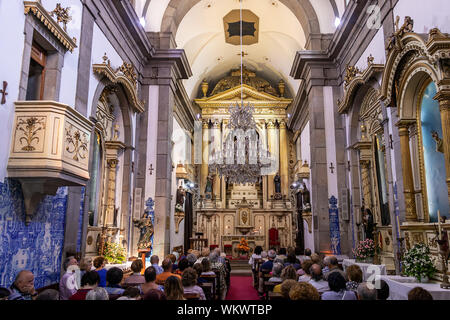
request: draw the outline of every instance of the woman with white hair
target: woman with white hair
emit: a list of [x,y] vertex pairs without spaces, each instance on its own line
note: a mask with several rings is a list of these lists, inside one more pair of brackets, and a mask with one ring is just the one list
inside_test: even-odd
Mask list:
[[220,261],[220,257],[218,253],[214,250],[210,255],[209,259],[210,259],[211,264],[211,268],[214,270],[218,270],[220,274],[219,279],[219,284],[221,300],[225,300],[226,292],[227,292],[226,279],[226,275],[227,273],[225,264]]
[[284,267],[283,264],[277,262],[275,263],[274,263],[272,271],[272,277],[267,281],[272,282],[282,282],[281,275],[281,273]]
[[86,296],[85,300],[109,300],[109,296],[105,288],[101,287],[96,287],[88,292]]

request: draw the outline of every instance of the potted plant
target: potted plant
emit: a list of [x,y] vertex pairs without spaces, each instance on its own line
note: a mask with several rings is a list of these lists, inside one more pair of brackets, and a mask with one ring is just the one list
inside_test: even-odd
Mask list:
[[407,276],[413,276],[420,282],[426,283],[437,271],[434,265],[434,262],[431,256],[430,250],[428,246],[423,243],[419,243],[409,250],[405,255],[402,262],[403,266],[403,273]]
[[370,239],[365,239],[367,240],[360,241],[355,249],[352,250],[355,258],[357,262],[360,262],[373,263],[373,259],[375,255],[376,251],[380,248],[377,248],[374,241]]
[[104,256],[108,263],[113,264],[121,264],[125,262],[126,260],[126,252],[125,250],[120,244],[112,242],[106,242],[105,247]]

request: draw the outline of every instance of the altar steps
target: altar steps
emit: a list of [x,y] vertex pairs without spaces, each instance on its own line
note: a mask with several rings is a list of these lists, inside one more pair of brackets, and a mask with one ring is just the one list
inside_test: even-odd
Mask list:
[[251,266],[249,265],[248,260],[230,260],[231,270],[231,275],[238,275],[247,276],[251,276],[252,274]]

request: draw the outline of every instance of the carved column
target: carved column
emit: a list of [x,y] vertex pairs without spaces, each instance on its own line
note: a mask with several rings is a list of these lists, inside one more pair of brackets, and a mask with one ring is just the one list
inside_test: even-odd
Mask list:
[[361,170],[361,178],[362,188],[364,200],[364,204],[365,208],[370,208],[373,212],[373,206],[371,192],[372,186],[370,176],[370,161],[366,160],[360,160]]
[[447,185],[449,202],[450,202],[450,92],[444,92],[440,91],[442,92],[438,92],[434,99],[439,101],[442,126],[443,138],[442,136],[446,168],[446,181]]
[[[221,192],[222,208],[226,208],[227,207],[226,203],[227,199],[227,193],[225,177],[222,177],[221,182],[222,182],[221,187]],[[223,122],[222,131],[222,141],[225,141],[228,131],[226,128],[228,124],[228,121],[229,120],[225,119],[221,122]]]
[[[212,135],[213,139],[211,147],[212,147],[216,154],[218,152],[220,153],[222,149],[221,146],[222,139],[221,138],[221,122],[219,119],[215,119],[212,123]],[[221,179],[219,175],[215,175],[214,177],[213,186],[213,192],[215,199],[216,203],[221,200]]]
[[402,169],[403,177],[403,188],[405,200],[406,214],[406,222],[416,222],[417,218],[415,200],[413,179],[413,175],[411,161],[411,156],[409,140],[409,128],[413,121],[405,120],[401,120],[396,124],[399,129],[400,142],[401,146]]
[[202,155],[201,176],[201,194],[205,196],[205,191],[206,183],[208,175],[209,150],[209,120],[203,120],[202,125],[202,137],[203,135],[202,144]]
[[120,152],[126,147],[123,143],[119,141],[107,141],[105,144],[106,153],[107,171],[105,186],[107,191],[106,194],[106,201],[104,204],[104,209],[105,211],[103,225],[106,226],[111,227],[115,226],[114,223],[115,199],[116,191],[116,178],[117,166],[119,161],[118,159]]
[[288,156],[289,158],[288,151],[288,146],[287,131],[286,122],[282,119],[279,126],[280,128],[280,172],[282,187],[282,194],[288,196],[289,194],[289,173],[288,168],[289,164]]
[[[277,163],[279,163],[279,150],[276,124],[274,120],[268,120],[267,125],[268,147],[271,156],[275,156],[277,159]],[[275,171],[273,174],[268,176],[268,196],[269,200],[270,198],[274,193],[274,177],[276,173]],[[277,165],[277,170],[279,169]]]

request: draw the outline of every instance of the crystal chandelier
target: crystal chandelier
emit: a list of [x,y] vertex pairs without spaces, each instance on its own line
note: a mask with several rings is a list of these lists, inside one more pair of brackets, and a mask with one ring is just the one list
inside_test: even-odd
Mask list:
[[[209,171],[227,179],[228,183],[240,184],[251,183],[256,183],[260,181],[261,176],[270,174],[270,169],[275,163],[269,152],[264,149],[256,131],[256,124],[253,117],[254,107],[249,103],[244,106],[243,95],[243,54],[241,54],[241,104],[237,103],[229,107],[230,119],[228,126],[229,131],[223,144],[223,151],[213,152],[209,167]],[[240,37],[241,53],[243,52],[242,47],[242,1],[240,1],[241,5],[240,10]]]

